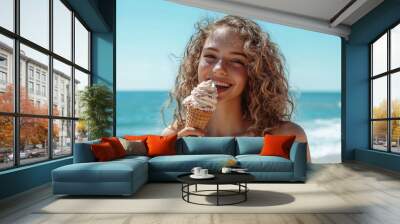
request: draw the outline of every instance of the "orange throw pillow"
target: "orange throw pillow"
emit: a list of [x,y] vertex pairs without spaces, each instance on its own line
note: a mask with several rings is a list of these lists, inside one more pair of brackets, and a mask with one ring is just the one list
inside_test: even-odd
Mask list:
[[107,161],[112,160],[117,158],[117,157],[113,148],[111,144],[107,142],[103,142],[98,144],[93,144],[91,145],[91,149],[96,159],[96,160],[101,162],[103,161]]
[[109,142],[112,147],[114,151],[117,158],[125,157],[126,155],[126,151],[121,143],[117,137],[103,137],[101,140],[101,142]]
[[123,137],[127,140],[131,141],[135,141],[139,140],[145,142],[148,136],[149,135],[136,136],[126,135]]
[[260,155],[265,156],[278,156],[290,159],[290,149],[296,137],[297,136],[270,135],[269,136],[268,134],[264,136],[264,142],[263,147],[260,153]]
[[174,155],[176,154],[176,150],[175,145],[177,139],[177,135],[161,136],[152,135],[147,137],[148,155],[152,157],[156,156],[167,155]]

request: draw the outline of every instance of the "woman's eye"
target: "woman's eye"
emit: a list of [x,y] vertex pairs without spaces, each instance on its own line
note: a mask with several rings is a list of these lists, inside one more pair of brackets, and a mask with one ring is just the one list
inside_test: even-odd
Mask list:
[[217,58],[213,55],[204,55],[205,60],[211,62],[209,61],[213,61]]
[[240,60],[231,60],[233,63],[238,64],[243,66],[246,64]]

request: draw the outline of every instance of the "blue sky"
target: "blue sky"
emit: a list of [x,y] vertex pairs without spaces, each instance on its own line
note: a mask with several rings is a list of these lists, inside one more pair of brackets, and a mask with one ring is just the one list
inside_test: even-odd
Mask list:
[[[194,31],[194,24],[200,19],[206,17],[219,18],[225,16],[223,14],[182,5],[162,0],[136,1],[125,0],[118,0],[117,5],[117,90],[170,90],[173,86],[180,59],[173,56],[181,56],[187,42]],[[340,38],[335,36],[255,20],[263,29],[269,33],[273,41],[277,43],[286,59],[286,65],[288,69],[288,76],[291,89],[299,91],[340,91],[341,49]]]

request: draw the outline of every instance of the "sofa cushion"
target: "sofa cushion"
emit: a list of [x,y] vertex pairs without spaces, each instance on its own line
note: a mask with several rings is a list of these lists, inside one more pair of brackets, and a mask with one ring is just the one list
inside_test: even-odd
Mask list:
[[74,147],[73,160],[74,163],[81,163],[90,162],[94,162],[97,160],[96,159],[92,151],[91,150],[91,145],[94,144],[98,144],[101,142],[98,138],[98,140],[96,140],[84,142],[75,143]]
[[237,141],[236,150],[236,155],[253,154],[258,154],[260,153],[264,143],[264,138],[262,137],[236,137],[236,143]]
[[223,155],[207,154],[205,155],[184,155],[164,156],[154,157],[149,160],[149,169],[151,172],[158,171],[168,172],[172,171],[177,172],[191,172],[192,167],[202,167],[208,169],[212,172],[216,172],[220,170],[227,162],[227,161],[231,159],[236,159],[230,155]]
[[138,159],[123,159],[121,160],[117,160],[105,162],[101,162],[81,163],[72,164],[60,167],[52,171],[53,181],[62,182],[128,182],[132,181],[132,177],[134,172],[143,172],[143,174],[147,176],[143,171],[147,165],[145,161]]
[[235,155],[235,141],[233,137],[183,137],[177,141],[177,154],[191,155],[206,154],[216,154]]
[[147,156],[131,155],[130,156],[126,156],[126,157],[115,160],[112,162],[122,162],[120,161],[128,162],[128,163],[132,161],[139,160],[139,161],[148,162],[148,160],[151,158]]
[[235,157],[238,161],[241,168],[247,168],[249,172],[292,172],[293,170],[293,165],[292,161],[289,160],[282,157],[272,156],[263,156],[250,154],[248,155],[239,155]]

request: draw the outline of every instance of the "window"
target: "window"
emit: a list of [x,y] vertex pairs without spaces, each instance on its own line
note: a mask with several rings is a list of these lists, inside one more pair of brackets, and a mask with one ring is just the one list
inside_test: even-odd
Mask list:
[[29,94],[33,94],[34,92],[34,85],[32,81],[29,81],[28,84],[28,92]]
[[[55,59],[53,61],[54,68],[53,71],[53,76],[54,80],[53,87],[55,95],[55,99],[56,99],[53,103],[53,108],[56,108],[53,110],[53,114],[60,114],[60,109],[55,104],[59,103],[58,99],[59,95],[58,95],[60,91],[61,97],[60,95],[60,99],[64,104],[64,95],[71,95],[72,93],[70,89],[65,89],[64,84],[68,83],[72,84],[72,70],[71,66],[65,64]],[[64,112],[66,113],[61,113],[64,118],[64,116],[71,117],[72,117],[72,108],[66,108],[68,109]],[[72,100],[73,99],[66,99],[71,101],[67,103],[72,104]]]
[[43,86],[42,87],[41,92],[42,96],[46,97],[46,86],[41,85]]
[[77,64],[86,69],[90,68],[89,67],[89,33],[80,21],[76,18],[75,19],[75,58],[76,64]]
[[54,148],[53,153],[53,157],[59,157],[72,154],[71,153],[72,147],[71,148],[72,142],[72,124],[71,120],[64,120],[57,119],[53,120],[53,142]]
[[45,13],[49,11],[49,0],[34,0],[36,1],[28,0],[20,0],[20,32],[22,36],[43,47],[47,49],[49,48],[49,13]]
[[29,72],[28,70],[29,75],[29,79],[33,80],[34,79],[34,75],[33,68],[32,66],[29,66]]
[[40,84],[36,84],[36,95],[40,95]]
[[0,90],[1,92],[5,92],[6,91],[7,79],[7,60],[7,56],[1,53],[0,54]]
[[[0,29],[0,151],[0,170],[8,169],[61,157],[72,155],[76,133],[78,129],[80,139],[87,139],[86,126],[75,127],[79,120],[79,113],[74,114],[76,101],[80,98],[74,95],[80,90],[74,89],[89,85],[90,72],[90,32],[85,25],[75,14],[66,1],[58,0],[0,0],[0,26],[5,29]],[[14,75],[19,81],[19,88],[15,88]],[[19,73],[15,74],[14,69],[17,64]],[[14,1],[18,3],[19,7],[14,7]],[[18,130],[14,135],[14,127]],[[19,12],[14,14],[14,8]],[[16,63],[14,58],[20,58]],[[6,84],[3,89],[1,84]],[[14,21],[20,22],[14,25]],[[19,96],[16,100],[13,96]]]
[[89,75],[78,70],[76,70],[75,73],[75,113],[75,117],[79,117],[81,113],[81,108],[79,107],[80,99],[80,94],[89,84]]
[[36,70],[36,80],[39,81],[40,81],[40,72],[37,68]]
[[0,55],[0,67],[6,68],[7,66],[7,59],[5,55]]
[[0,3],[0,7],[1,11],[0,16],[0,26],[11,31],[15,30],[14,29],[13,16],[14,18],[14,0],[1,0]]
[[371,149],[395,153],[400,153],[400,23],[398,25],[388,30],[370,45],[371,59],[371,76],[370,80],[371,84],[371,116]]
[[7,82],[7,74],[5,72],[1,71],[0,72],[0,84],[5,85]]
[[[12,39],[5,36],[0,33],[0,112],[9,112],[9,113],[14,111],[14,90],[13,75],[14,77],[13,67],[11,64],[13,56],[14,44]],[[2,145],[0,140],[0,149],[1,151]],[[2,15],[0,15],[0,20],[2,20]],[[1,159],[0,161],[0,170],[1,168]],[[0,7],[1,7],[3,3],[0,3]],[[12,135],[9,132],[8,135]],[[3,9],[0,10],[3,11]]]
[[71,21],[72,17],[72,12],[59,0],[53,0],[53,18],[54,28],[53,30],[54,52],[67,59],[71,60],[71,55],[72,41],[71,43],[72,35],[72,25]]
[[6,116],[0,115],[0,123],[2,126],[0,129],[0,135],[3,137],[0,142],[0,170],[10,168],[14,166],[14,140],[13,142],[14,136],[14,126],[13,117],[11,116]]

